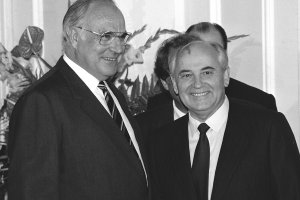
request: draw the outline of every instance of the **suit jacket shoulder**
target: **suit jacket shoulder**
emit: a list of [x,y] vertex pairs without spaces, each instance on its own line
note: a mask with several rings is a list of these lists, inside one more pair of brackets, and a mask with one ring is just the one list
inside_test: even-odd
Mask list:
[[153,109],[157,107],[160,107],[161,105],[170,103],[173,100],[169,92],[164,90],[160,93],[155,95],[148,98],[147,105],[147,110],[149,110]]
[[246,100],[252,102],[259,104],[269,109],[271,109],[277,111],[276,102],[274,96],[263,91],[257,88],[251,86],[232,78],[230,78],[230,82],[228,87],[225,90],[226,95],[229,97]]
[[[212,195],[212,199],[243,199],[246,197],[249,199],[274,199],[274,193],[277,199],[298,199],[300,196],[300,192],[295,188],[299,187],[300,172],[296,169],[300,167],[300,157],[296,142],[292,131],[286,119],[282,113],[276,112],[246,101],[231,98],[229,101],[229,109],[228,118],[214,179],[214,189]],[[256,181],[252,180],[254,176]]]
[[143,137],[147,140],[148,134],[154,130],[155,130],[168,123],[174,121],[173,110],[173,106],[172,101],[157,107],[153,109],[147,110],[147,111],[136,116],[137,121],[143,133]]

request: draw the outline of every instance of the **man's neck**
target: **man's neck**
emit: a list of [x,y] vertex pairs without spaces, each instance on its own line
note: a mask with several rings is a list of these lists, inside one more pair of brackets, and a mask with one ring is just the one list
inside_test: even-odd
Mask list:
[[173,101],[177,109],[186,114],[188,112],[185,106],[181,103],[174,100]]
[[185,108],[183,113],[175,104],[175,103],[174,99],[172,103],[173,107],[173,114],[174,120],[175,120],[183,116],[187,113],[186,109]]

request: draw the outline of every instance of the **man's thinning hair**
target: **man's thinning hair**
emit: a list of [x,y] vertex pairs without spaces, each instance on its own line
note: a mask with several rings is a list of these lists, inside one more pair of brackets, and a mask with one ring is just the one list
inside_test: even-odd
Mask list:
[[226,69],[228,66],[228,56],[226,50],[220,45],[218,43],[208,42],[218,53],[218,60],[220,64],[221,64],[224,69]]
[[87,13],[87,11],[91,3],[92,4],[94,2],[105,2],[112,3],[112,5],[116,5],[115,4],[113,0],[77,0],[69,7],[64,17],[63,22],[63,45],[65,48],[65,43],[68,42],[69,33],[70,27],[72,27],[80,24]]
[[201,22],[190,26],[186,31],[187,34],[191,33],[190,32],[207,33],[213,30],[215,30],[219,32],[221,36],[223,45],[223,47],[226,51],[227,49],[227,36],[225,30],[219,24],[207,22]]
[[156,57],[154,71],[156,75],[159,79],[165,80],[170,76],[169,59],[170,51],[178,49],[192,41],[199,40],[197,37],[186,34],[180,34],[178,35],[170,38],[164,41],[160,46],[157,52]]
[[217,53],[218,62],[221,64],[224,70],[228,67],[228,56],[226,51],[220,44],[213,42],[203,41],[199,40],[197,41],[193,41],[180,48],[177,53],[176,58],[177,59],[181,56],[182,56],[183,51],[187,51],[190,52],[190,46],[196,43],[205,44],[209,45],[209,46],[213,47],[213,48]]

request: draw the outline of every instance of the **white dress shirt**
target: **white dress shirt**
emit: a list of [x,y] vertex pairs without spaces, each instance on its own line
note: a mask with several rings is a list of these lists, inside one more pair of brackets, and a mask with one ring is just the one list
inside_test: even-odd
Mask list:
[[206,134],[208,138],[210,146],[210,156],[209,175],[208,196],[210,200],[214,180],[215,172],[220,151],[227,122],[228,117],[229,105],[229,101],[225,95],[225,100],[219,109],[210,117],[204,122],[201,122],[195,119],[189,114],[188,132],[189,142],[190,157],[191,165],[192,167],[193,159],[197,143],[199,139],[200,133],[198,130],[198,126],[202,123],[206,123],[210,128]]
[[[63,58],[65,61],[70,67],[79,77],[86,85],[99,101],[102,105],[107,111],[110,115],[110,112],[105,99],[103,92],[99,87],[98,89],[99,80],[85,70],[70,59],[65,55],[64,54]],[[105,84],[116,105],[116,106],[120,113],[124,123],[126,127],[131,140],[141,161],[146,177],[147,177],[142,157],[139,148],[138,144],[135,137],[134,131],[129,121],[121,107],[118,101],[118,100],[110,89],[106,82],[104,81]]]

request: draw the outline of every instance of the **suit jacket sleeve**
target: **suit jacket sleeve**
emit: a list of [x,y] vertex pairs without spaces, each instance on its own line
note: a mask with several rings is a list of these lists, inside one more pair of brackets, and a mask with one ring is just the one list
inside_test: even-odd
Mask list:
[[272,188],[274,188],[274,196],[279,200],[287,200],[285,199],[294,200],[300,200],[300,159],[299,152],[294,136],[290,127],[286,119],[283,114],[279,113],[278,117],[273,121],[271,129],[270,142],[270,162],[272,182],[273,183]]
[[9,200],[30,200],[39,199],[50,200],[59,199],[59,187],[58,182],[59,176],[58,172],[59,165],[59,161],[58,157],[59,153],[59,138],[60,128],[54,116],[55,108],[52,107],[47,97],[39,93],[31,93],[24,97],[24,96],[18,101],[13,111],[10,124],[9,141],[8,150],[10,160],[9,179]]

